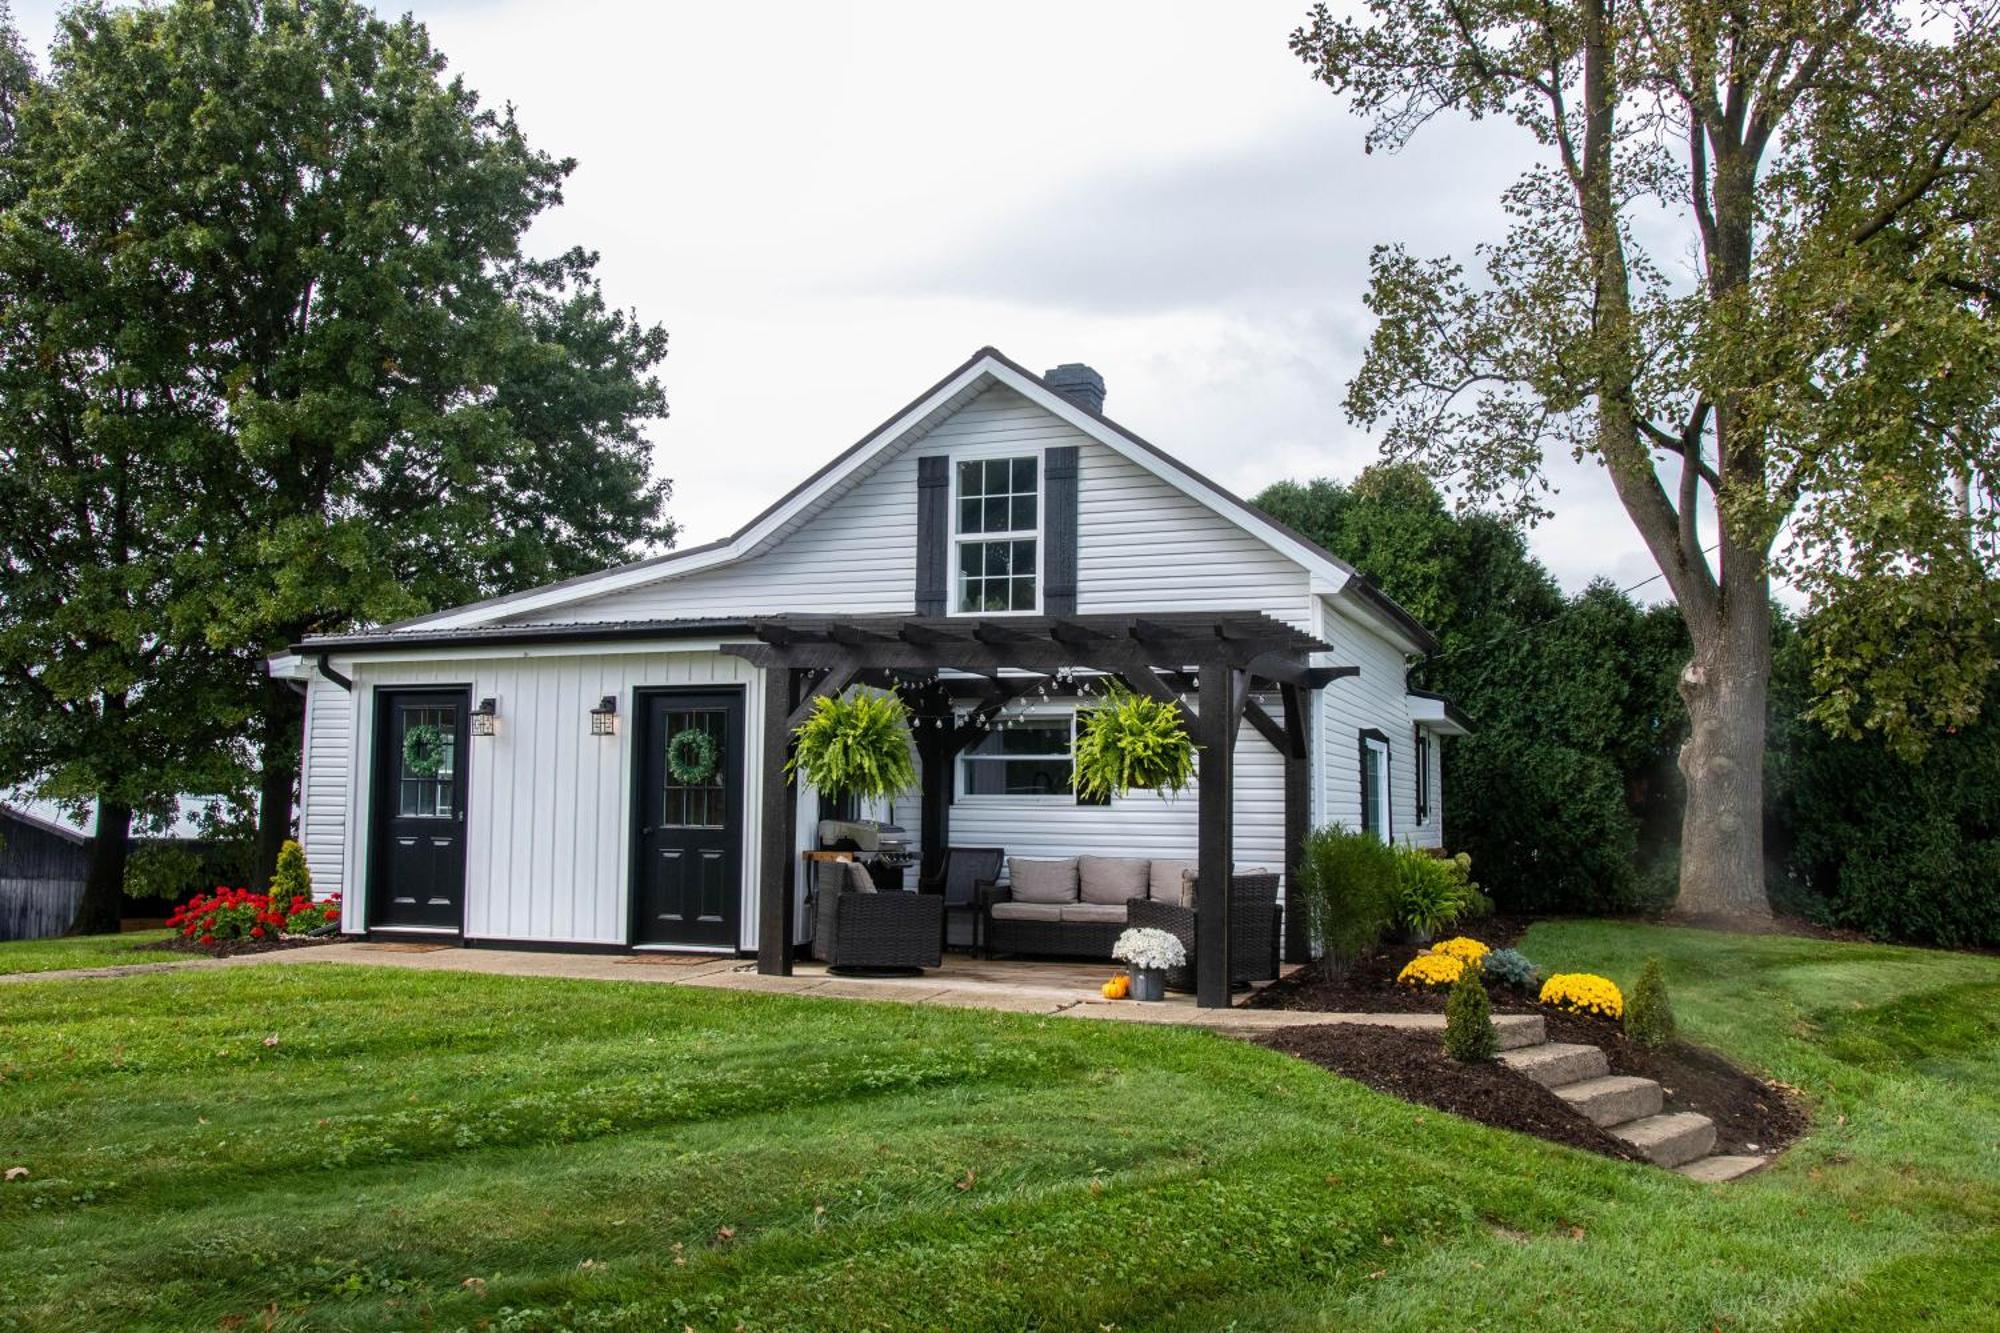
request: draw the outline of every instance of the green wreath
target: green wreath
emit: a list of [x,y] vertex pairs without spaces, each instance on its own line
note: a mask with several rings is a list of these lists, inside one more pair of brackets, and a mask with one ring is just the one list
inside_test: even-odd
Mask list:
[[688,727],[673,735],[667,743],[666,760],[670,773],[677,782],[684,785],[697,785],[708,782],[716,772],[718,757],[717,743],[708,732],[696,727]]
[[426,778],[437,776],[443,769],[447,753],[447,743],[443,728],[430,724],[419,724],[406,729],[403,745],[403,762],[407,771],[416,776]]

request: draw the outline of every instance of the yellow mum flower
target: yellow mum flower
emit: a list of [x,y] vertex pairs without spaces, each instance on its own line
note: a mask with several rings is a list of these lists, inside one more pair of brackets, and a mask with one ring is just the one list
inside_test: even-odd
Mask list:
[[1398,974],[1397,983],[1421,989],[1447,987],[1458,980],[1466,965],[1463,960],[1446,954],[1426,953],[1413,958]]
[[1445,941],[1432,947],[1432,952],[1456,958],[1467,964],[1479,965],[1490,951],[1489,947],[1483,943],[1470,937],[1459,936]]
[[1623,996],[1618,987],[1609,979],[1592,974],[1557,974],[1549,977],[1542,987],[1539,998],[1541,1002],[1576,1013],[1594,1015],[1616,1020],[1622,1017],[1624,1006]]

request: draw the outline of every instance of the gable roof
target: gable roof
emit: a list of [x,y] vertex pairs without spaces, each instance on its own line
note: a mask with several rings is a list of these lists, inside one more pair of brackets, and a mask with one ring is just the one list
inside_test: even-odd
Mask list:
[[1163,480],[1307,569],[1314,593],[1346,597],[1421,653],[1435,652],[1437,644],[1428,630],[1344,561],[1100,413],[1079,404],[992,347],[985,347],[726,538],[586,575],[401,621],[387,627],[390,631],[470,629],[748,558],[777,543],[851,486],[864,479],[903,444],[922,435],[986,389],[1001,384]]

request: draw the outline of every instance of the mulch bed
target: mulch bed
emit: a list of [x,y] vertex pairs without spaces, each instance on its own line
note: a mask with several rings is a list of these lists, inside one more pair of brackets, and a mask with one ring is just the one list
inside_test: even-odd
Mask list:
[[177,935],[165,940],[137,943],[128,946],[135,951],[171,950],[212,958],[222,958],[314,947],[342,942],[343,937],[338,935],[319,937],[291,937],[279,939],[242,939],[222,941],[208,946]]
[[[1287,1030],[1259,1040],[1262,1044],[1311,1061],[1399,1097],[1481,1121],[1623,1158],[1631,1156],[1618,1142],[1537,1084],[1500,1066],[1463,1066],[1444,1055],[1439,1034],[1342,1024]],[[1718,1129],[1717,1153],[1769,1154],[1794,1142],[1808,1126],[1801,1099],[1789,1089],[1768,1084],[1707,1049],[1680,1041],[1656,1052],[1629,1043],[1620,1024],[1545,1008],[1530,995],[1495,986],[1490,996],[1496,1013],[1541,1013],[1549,1041],[1591,1044],[1605,1049],[1612,1073],[1651,1078],[1663,1085],[1666,1111],[1696,1111],[1711,1117]],[[1447,994],[1395,985],[1396,974],[1422,947],[1412,944],[1385,944],[1331,976],[1315,963],[1265,987],[1247,1000],[1245,1007],[1328,1013],[1444,1013]],[[1535,918],[1498,916],[1478,921],[1469,932],[1495,948],[1512,947]]]
[[1631,1150],[1539,1085],[1497,1063],[1463,1064],[1444,1054],[1440,1034],[1351,1024],[1287,1028],[1256,1036],[1258,1044],[1313,1063],[1404,1100],[1462,1116],[1494,1127],[1508,1129],[1622,1160],[1639,1160]]
[[1808,1117],[1798,1095],[1786,1087],[1765,1083],[1712,1050],[1680,1040],[1654,1052],[1627,1041],[1621,1026],[1610,1021],[1544,1009],[1548,1041],[1587,1043],[1605,1049],[1612,1073],[1650,1078],[1663,1085],[1666,1112],[1693,1111],[1707,1115],[1717,1124],[1717,1153],[1768,1154],[1788,1146],[1808,1128]]

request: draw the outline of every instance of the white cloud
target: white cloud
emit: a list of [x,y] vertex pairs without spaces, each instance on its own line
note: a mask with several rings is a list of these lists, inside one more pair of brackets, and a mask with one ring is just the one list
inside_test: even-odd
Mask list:
[[[977,348],[990,342],[1035,369],[1080,359],[1106,375],[1112,416],[1242,494],[1284,477],[1352,476],[1374,453],[1339,408],[1369,330],[1361,298],[1369,247],[1382,240],[1461,254],[1502,227],[1495,193],[1513,174],[1518,138],[1508,126],[1434,126],[1399,156],[1364,156],[1361,126],[1287,52],[1304,0],[1216,5],[1029,1],[999,8],[913,3],[664,4],[607,0],[408,0],[454,66],[491,103],[513,102],[536,145],[579,160],[564,208],[537,225],[535,246],[596,248],[612,299],[670,327],[674,347],[664,370],[673,414],[652,433],[690,542],[723,535]],[[1653,570],[1600,475],[1561,468],[1558,515],[1532,542],[1568,587],[1604,573],[1627,585]],[[18,4],[24,32],[40,48],[52,33],[55,0]]]

